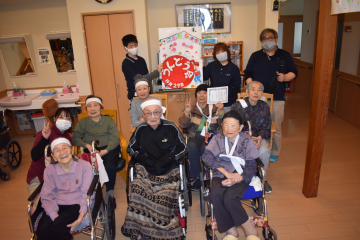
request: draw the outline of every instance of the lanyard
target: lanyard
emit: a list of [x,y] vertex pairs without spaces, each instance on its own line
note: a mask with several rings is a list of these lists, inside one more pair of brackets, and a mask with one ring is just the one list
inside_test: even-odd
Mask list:
[[[208,117],[205,115],[204,114],[201,108],[198,103],[198,102],[197,100],[196,105],[201,114],[207,118],[207,123],[210,125],[212,119],[219,119],[218,118],[218,116],[217,116],[213,118],[212,118],[212,114],[213,104],[209,104],[209,117]],[[205,136],[205,126],[204,126],[202,131],[201,134],[203,136]]]

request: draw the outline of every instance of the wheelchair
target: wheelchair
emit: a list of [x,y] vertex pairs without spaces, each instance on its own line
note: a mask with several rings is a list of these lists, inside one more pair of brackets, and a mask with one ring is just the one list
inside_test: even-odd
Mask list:
[[[113,199],[110,195],[103,196],[101,185],[99,179],[99,173],[95,166],[95,159],[91,156],[91,162],[93,170],[94,177],[87,193],[87,214],[89,218],[90,222],[87,226],[82,229],[73,233],[78,233],[80,232],[89,235],[91,240],[100,239],[104,239],[104,235],[106,234],[106,238],[110,240],[114,240],[116,235],[115,212],[115,208]],[[38,207],[34,213],[38,212],[39,214],[36,219],[32,219],[31,211],[31,207],[34,201],[40,193],[43,183],[41,183],[28,199],[28,204],[27,209],[29,226],[32,235],[30,240],[36,240],[36,231],[37,225],[41,217],[44,213],[44,209],[39,213],[39,203]],[[92,148],[95,152],[95,146],[100,142],[95,139],[92,143]],[[49,145],[45,149],[45,157],[50,153]],[[91,206],[90,200],[95,190],[95,198],[93,203]],[[100,231],[99,235],[96,230]],[[81,161],[87,161],[85,160],[80,160]]]
[[[190,191],[188,190],[190,185],[188,180],[189,180],[188,162],[186,158],[187,157],[184,157],[180,159],[179,158],[178,165],[180,172],[180,187],[178,197],[179,210],[177,214],[178,214],[180,224],[182,228],[185,237],[186,233],[186,223],[187,221],[185,212],[187,211],[189,206],[190,206],[188,200],[189,200],[189,196],[191,193],[191,189]],[[127,202],[128,204],[130,199],[131,186],[131,182],[136,178],[136,174],[135,163],[134,159],[131,159],[128,164],[127,175],[126,188],[127,198]]]
[[[9,128],[7,125],[6,117],[5,116],[5,112],[7,110],[2,111],[2,118],[0,118],[0,149],[2,149],[0,155],[0,162],[4,167],[8,166],[13,170],[17,169],[20,166],[22,158],[22,153],[20,145],[17,141],[13,140],[11,140],[9,133]],[[10,175],[7,171],[0,169],[0,178],[5,181],[7,181],[10,179]]]
[[[265,174],[264,165],[259,158],[256,159],[257,167],[257,172],[256,176],[259,177],[262,184],[262,191],[255,191],[254,187],[249,186],[241,200],[242,204],[247,206],[253,209],[257,216],[251,216],[249,217],[255,227],[263,227],[262,233],[265,240],[277,240],[277,236],[274,230],[270,227],[268,223],[267,202],[265,198],[265,190],[264,186],[265,182]],[[200,181],[201,185],[200,194],[200,206],[201,216],[204,217],[205,215],[205,208],[207,205],[206,227],[205,225],[206,237],[207,240],[217,240],[215,233],[217,226],[212,204],[208,201],[208,197],[211,190],[212,184],[212,169],[207,166],[201,161],[202,165],[202,172],[200,172]],[[206,137],[206,145],[211,140],[212,136],[216,134],[216,133]],[[204,174],[208,174],[206,175],[209,176],[208,180],[204,180]],[[251,131],[251,127],[250,123],[248,123],[250,131]]]

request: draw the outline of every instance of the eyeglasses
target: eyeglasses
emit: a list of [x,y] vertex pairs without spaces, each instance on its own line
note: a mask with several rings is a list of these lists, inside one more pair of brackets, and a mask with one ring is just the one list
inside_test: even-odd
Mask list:
[[270,41],[276,39],[275,37],[271,37],[267,38],[263,38],[262,41]]
[[146,112],[145,115],[148,119],[149,118],[153,115],[156,117],[160,116],[161,114],[161,112],[160,111],[156,111],[154,112]]

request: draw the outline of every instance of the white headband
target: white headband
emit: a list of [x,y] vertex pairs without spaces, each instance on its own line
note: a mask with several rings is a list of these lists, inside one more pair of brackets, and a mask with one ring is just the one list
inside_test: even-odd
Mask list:
[[93,102],[93,101],[97,102],[101,105],[102,105],[102,101],[98,98],[94,97],[96,98],[90,98],[86,100],[86,106],[89,102]]
[[146,81],[140,81],[135,84],[135,90],[138,86],[142,85],[146,85],[149,86],[148,82]]
[[166,108],[161,105],[161,101],[156,99],[152,99],[147,101],[146,101],[141,104],[140,106],[143,111],[147,106],[153,105],[157,105],[161,107],[164,114],[166,112]]
[[51,148],[52,153],[54,148],[57,144],[61,143],[65,143],[69,145],[70,146],[72,146],[69,140],[65,138],[61,137],[59,138],[58,138],[53,141],[52,140],[51,147]]

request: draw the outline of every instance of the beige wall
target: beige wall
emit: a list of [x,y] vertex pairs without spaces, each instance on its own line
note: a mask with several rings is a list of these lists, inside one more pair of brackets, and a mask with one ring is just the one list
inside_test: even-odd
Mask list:
[[[343,34],[342,49],[341,54],[340,71],[355,75],[357,75],[357,71],[359,62],[360,61],[359,57],[360,49],[360,21],[347,21],[348,15],[346,13],[345,15],[345,26],[352,26],[352,32],[344,32]],[[349,19],[354,20],[356,19],[356,15],[354,19],[353,16],[355,15],[351,15],[350,14]]]
[[[75,62],[75,66],[81,95],[86,95],[91,93],[90,82],[87,63],[86,54],[84,46],[84,40],[82,30],[81,13],[113,11],[128,10],[134,10],[136,34],[139,42],[139,50],[138,54],[144,58],[147,63],[149,62],[148,41],[148,37],[146,23],[146,0],[117,0],[113,1],[108,4],[100,4],[95,1],[83,0],[67,0],[67,7],[74,50]],[[122,66],[114,66],[120,68]],[[122,44],[120,41],[118,44]]]
[[[304,0],[304,4],[303,25],[302,33],[301,52],[301,56],[300,60],[305,62],[312,63],[313,63],[314,51],[315,44],[316,26],[317,11],[319,10],[319,0]],[[306,32],[310,29],[310,33]]]
[[[251,53],[259,49],[258,42],[258,0],[199,0],[195,3],[212,3],[231,2],[232,19],[231,26],[231,38],[221,39],[219,35],[214,34],[213,36],[217,37],[218,41],[244,41],[244,60],[243,67],[245,68]],[[152,67],[156,67],[157,58],[156,54],[159,49],[158,42],[158,28],[176,27],[176,23],[175,4],[188,4],[190,1],[182,0],[147,0],[148,8],[148,17],[150,40]],[[262,13],[263,14],[260,18],[264,23],[263,25],[265,26],[265,21],[269,21],[266,25],[277,29],[277,12],[272,12],[269,6],[264,6]],[[271,3],[271,0],[259,0],[259,5],[262,4],[267,5]]]
[[[306,0],[293,0],[283,6],[281,6],[281,9],[280,14],[283,15],[303,15],[303,13],[305,13],[304,1],[308,1]],[[318,1],[316,0],[309,0],[312,1]]]
[[76,84],[76,74],[58,74],[53,61],[51,65],[40,66],[38,56],[35,55],[37,48],[46,47],[51,47],[45,37],[45,36],[52,31],[56,31],[69,30],[69,26],[67,14],[66,1],[64,0],[53,0],[51,1],[40,1],[29,3],[24,3],[6,4],[0,6],[0,36],[16,34],[23,34],[30,33],[30,39],[32,40],[26,43],[34,50],[29,54],[32,54],[32,60],[37,71],[37,76],[32,76],[10,77],[5,64],[1,57],[0,70],[0,82],[1,80],[0,88],[5,85],[5,89],[12,89],[14,80],[19,88],[28,88],[54,86],[62,86],[63,80],[65,80],[70,84]]

